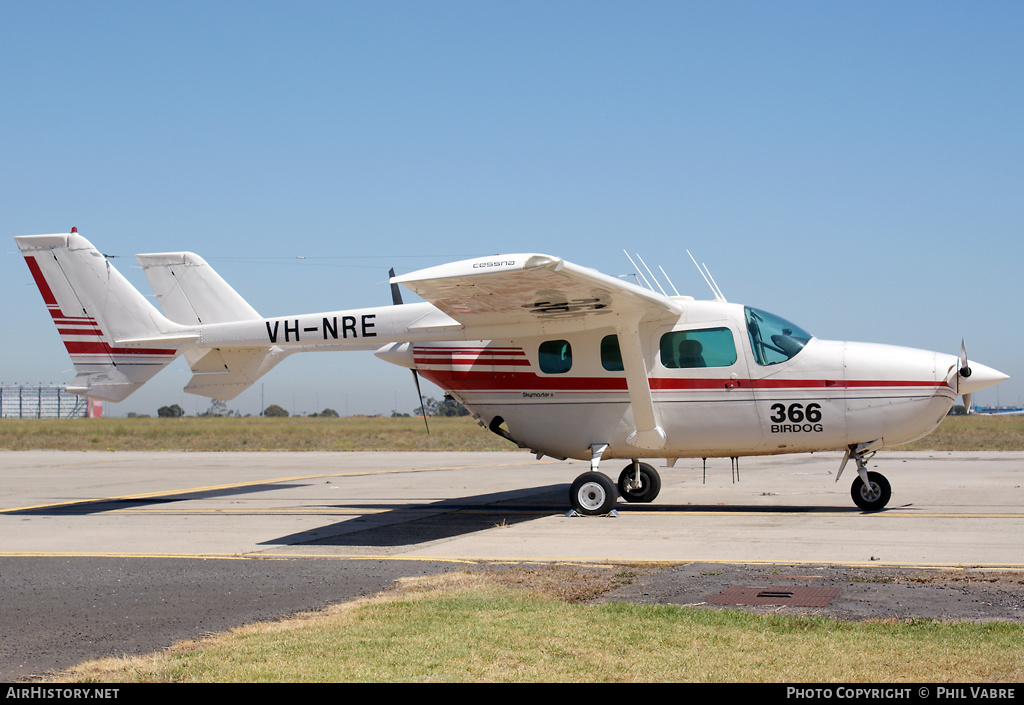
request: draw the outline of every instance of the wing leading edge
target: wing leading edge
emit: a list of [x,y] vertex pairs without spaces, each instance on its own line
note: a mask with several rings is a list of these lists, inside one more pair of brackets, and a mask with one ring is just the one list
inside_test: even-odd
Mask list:
[[558,322],[568,323],[567,328],[616,326],[612,319],[630,319],[676,317],[682,313],[682,306],[670,298],[562,259],[542,254],[512,254],[466,260],[417,271],[390,279],[392,283],[402,284],[469,329],[477,327],[535,325],[539,332],[558,328]]

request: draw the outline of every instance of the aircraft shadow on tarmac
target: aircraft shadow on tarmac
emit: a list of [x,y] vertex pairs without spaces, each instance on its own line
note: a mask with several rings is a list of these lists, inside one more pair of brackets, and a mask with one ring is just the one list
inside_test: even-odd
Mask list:
[[[443,500],[427,504],[344,504],[345,509],[372,512],[360,517],[265,541],[259,545],[313,545],[347,547],[391,547],[423,544],[469,534],[501,526],[507,526],[554,515],[565,516],[569,511],[566,485],[551,485],[489,495],[482,495]],[[712,505],[628,504],[620,502],[617,509],[629,513],[773,513],[855,514],[863,512],[855,506],[847,507],[793,505]],[[600,517],[579,517],[580,521],[600,521]]]
[[501,525],[511,525],[551,515],[564,514],[567,510],[566,485],[552,485],[507,492],[442,500],[432,503],[389,504],[344,502],[344,509],[368,511],[365,516],[262,542],[260,545],[311,545],[365,547],[389,547],[422,544],[469,534]]
[[197,500],[282,489],[302,486],[274,483],[272,484],[256,484],[237,487],[175,493],[146,497],[109,498],[56,503],[4,512],[11,515],[42,516],[82,516],[120,510],[140,508],[190,500]]

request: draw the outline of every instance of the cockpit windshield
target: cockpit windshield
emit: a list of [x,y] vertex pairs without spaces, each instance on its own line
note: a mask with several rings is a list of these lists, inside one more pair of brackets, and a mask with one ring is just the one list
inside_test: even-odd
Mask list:
[[761,310],[745,307],[746,325],[754,356],[757,363],[765,366],[782,363],[796,356],[813,336],[797,326],[777,316]]

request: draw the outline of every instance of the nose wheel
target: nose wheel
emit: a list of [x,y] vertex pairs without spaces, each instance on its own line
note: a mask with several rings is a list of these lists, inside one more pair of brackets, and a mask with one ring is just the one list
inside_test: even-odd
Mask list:
[[891,486],[884,476],[876,472],[867,472],[867,485],[859,475],[854,481],[851,488],[851,496],[856,505],[864,511],[873,512],[883,509],[891,499]]

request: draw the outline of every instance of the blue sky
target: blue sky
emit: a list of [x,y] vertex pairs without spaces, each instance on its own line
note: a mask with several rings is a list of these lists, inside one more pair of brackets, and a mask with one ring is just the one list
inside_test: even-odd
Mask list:
[[[766,307],[824,338],[883,342],[957,353],[963,337],[971,357],[1011,375],[1011,380],[977,395],[978,403],[1018,403],[1024,395],[1021,271],[1024,254],[1024,7],[1020,2],[312,2],[40,2],[0,3],[0,237],[0,294],[6,331],[0,342],[0,382],[67,382],[74,376],[69,361],[11,236],[79,229],[148,295],[149,287],[132,257],[139,252],[190,250],[202,254],[258,311],[268,316],[391,303],[385,275],[477,255],[527,251],[550,253],[613,275],[632,271],[623,248],[665,268],[681,292],[710,297],[685,249],[707,264],[729,300]],[[262,400],[302,413],[328,406],[350,414],[410,411],[417,403],[408,373],[364,353],[322,353],[292,356],[228,406],[257,414]],[[210,401],[180,392],[190,373],[180,360],[107,414],[152,413],[163,404],[180,403],[191,415]]]

